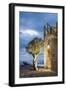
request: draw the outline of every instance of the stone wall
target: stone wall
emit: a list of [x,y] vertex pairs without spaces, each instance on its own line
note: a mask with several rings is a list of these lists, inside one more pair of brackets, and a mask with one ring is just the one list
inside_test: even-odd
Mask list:
[[51,70],[57,72],[58,63],[57,56],[57,51],[58,53],[57,49],[58,51],[57,44],[58,46],[57,41],[57,28],[55,26],[54,28],[50,28],[49,32],[47,28],[47,30],[44,30],[44,36],[45,34],[44,39],[44,54],[45,68],[46,68]]

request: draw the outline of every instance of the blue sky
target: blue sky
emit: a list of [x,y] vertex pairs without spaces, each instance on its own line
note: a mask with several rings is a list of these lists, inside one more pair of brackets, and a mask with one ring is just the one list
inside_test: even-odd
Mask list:
[[[19,51],[20,49],[19,53],[20,51],[20,56],[19,57],[20,61],[23,61],[21,62],[25,61],[31,63],[32,63],[33,58],[32,55],[31,55],[27,53],[25,48],[32,39],[36,37],[44,39],[43,33],[44,29],[43,31],[44,25],[46,25],[48,23],[51,25],[55,25],[58,19],[57,14],[49,13],[42,13],[38,12],[40,13],[34,12],[20,12],[19,15],[19,44],[20,48]],[[44,60],[43,61],[44,57],[44,54],[43,54],[39,56],[38,59],[39,62],[43,62]]]
[[54,13],[47,13],[33,12],[20,12],[19,15],[19,25],[20,39],[20,48],[21,48],[27,45],[29,41],[33,39],[34,37],[38,37],[43,39],[43,28],[46,23],[49,23],[51,25],[55,25],[55,23],[56,23],[58,19],[57,18],[57,14],[56,13],[52,14]]

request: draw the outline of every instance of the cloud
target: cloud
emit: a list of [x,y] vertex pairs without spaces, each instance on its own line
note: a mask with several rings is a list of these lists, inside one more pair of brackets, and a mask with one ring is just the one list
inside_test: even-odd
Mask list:
[[43,34],[44,33],[40,32],[30,29],[20,29],[19,35],[20,43],[20,48],[22,48],[26,47],[31,40],[33,40],[33,38],[38,37],[39,38],[43,38]]
[[36,36],[40,36],[39,32],[35,31],[36,30],[27,29],[25,30],[20,30],[20,34],[22,34],[24,36],[29,36],[27,37],[32,36],[30,37]]

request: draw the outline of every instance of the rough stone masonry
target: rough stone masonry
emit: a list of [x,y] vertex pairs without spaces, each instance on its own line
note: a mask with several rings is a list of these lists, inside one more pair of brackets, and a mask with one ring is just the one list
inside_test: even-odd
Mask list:
[[57,54],[58,50],[57,45],[58,47],[57,38],[58,40],[57,35],[57,30],[58,26],[57,28],[57,22],[55,26],[50,26],[48,23],[45,27],[44,25],[44,60],[45,64],[44,62],[44,67],[51,70],[55,72],[57,72],[58,62],[57,56],[58,52]]

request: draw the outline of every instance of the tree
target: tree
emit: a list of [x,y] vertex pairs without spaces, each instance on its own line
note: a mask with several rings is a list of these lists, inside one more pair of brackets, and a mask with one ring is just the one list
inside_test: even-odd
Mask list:
[[37,57],[41,52],[41,48],[43,47],[43,40],[39,38],[34,38],[33,40],[29,42],[27,47],[26,48],[27,52],[30,54],[32,54],[33,58],[33,64],[34,70],[37,70],[37,66],[36,63],[37,65],[36,61]]

